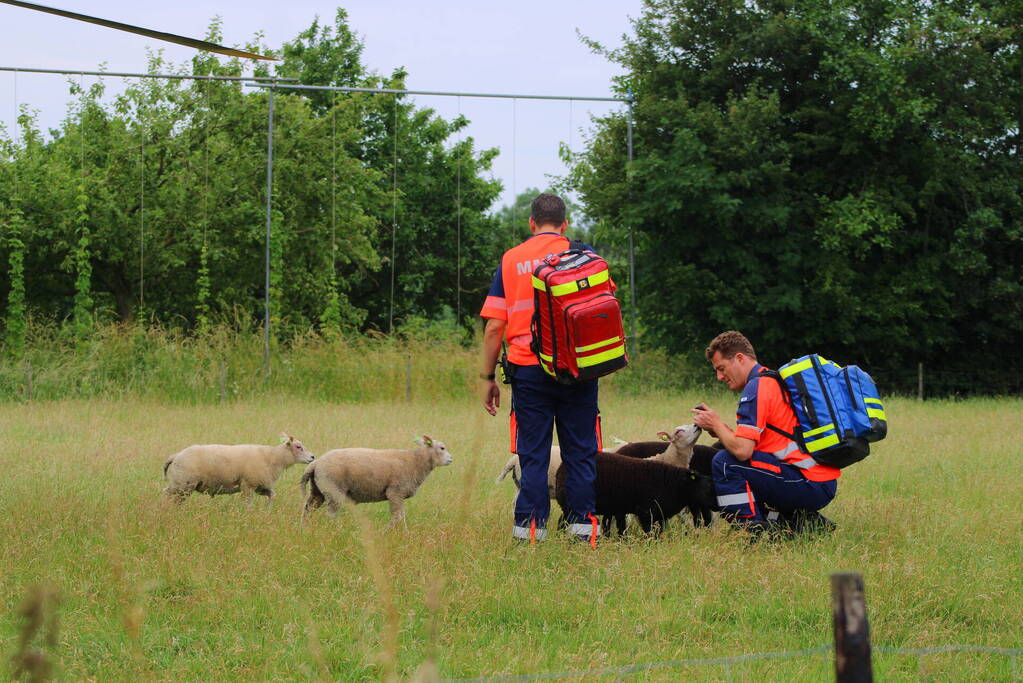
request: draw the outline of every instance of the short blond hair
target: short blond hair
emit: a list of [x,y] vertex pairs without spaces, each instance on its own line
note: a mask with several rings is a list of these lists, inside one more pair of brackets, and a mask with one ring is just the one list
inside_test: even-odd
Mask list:
[[756,354],[749,340],[740,332],[734,330],[730,330],[717,335],[711,342],[705,351],[706,358],[709,362],[715,353],[720,353],[721,357],[727,360],[732,358],[738,353],[743,353],[754,360],[756,360]]

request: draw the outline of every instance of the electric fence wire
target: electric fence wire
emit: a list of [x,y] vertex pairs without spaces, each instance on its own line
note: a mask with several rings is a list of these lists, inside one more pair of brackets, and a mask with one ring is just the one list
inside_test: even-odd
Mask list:
[[791,659],[828,653],[834,646],[829,643],[805,650],[747,654],[729,657],[676,660],[640,663],[618,667],[554,672],[542,672],[518,675],[503,675],[465,679],[443,679],[444,683],[471,683],[495,681],[509,682],[518,681],[549,680],[563,678],[593,677],[628,674],[657,669],[674,668],[693,666],[722,666],[727,668],[734,664],[771,659]]
[[[687,659],[640,663],[618,667],[523,674],[506,674],[473,678],[441,679],[442,683],[524,682],[528,681],[607,676],[619,676],[658,669],[692,667],[721,666],[725,671],[727,680],[731,680],[731,667],[738,664],[765,660],[794,659],[819,655],[827,656],[833,652],[833,643],[826,643],[816,647],[801,650],[746,654],[728,657]],[[926,648],[899,648],[884,646],[872,646],[872,652],[901,656],[915,656],[919,658],[934,654],[979,652],[1006,656],[1010,659],[1012,681],[1020,682],[1019,658],[1023,653],[1023,648],[1004,648],[969,645],[946,645]]]

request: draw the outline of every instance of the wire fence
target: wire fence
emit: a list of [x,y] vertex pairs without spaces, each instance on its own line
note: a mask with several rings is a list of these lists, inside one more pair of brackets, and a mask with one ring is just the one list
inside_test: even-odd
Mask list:
[[867,368],[882,394],[908,396],[923,398],[951,398],[981,395],[993,396],[1023,396],[1023,377],[1016,373],[983,367],[960,369],[925,365],[898,371],[881,370]]
[[[829,660],[834,648],[832,644],[826,643],[815,647],[801,650],[754,653],[727,657],[686,659],[639,663],[617,667],[524,674],[515,674],[459,679],[441,679],[446,683],[510,682],[608,676],[620,676],[661,669],[696,667],[721,667],[724,671],[726,680],[732,681],[731,666],[765,660],[780,660],[819,656]],[[1023,648],[1002,648],[972,645],[944,645],[926,648],[902,648],[883,646],[873,646],[874,652],[899,656],[915,656],[919,659],[918,668],[922,669],[924,656],[948,653],[980,653],[1000,655],[1010,658],[1011,681],[1017,683],[1022,680],[1019,660],[1023,653]]]

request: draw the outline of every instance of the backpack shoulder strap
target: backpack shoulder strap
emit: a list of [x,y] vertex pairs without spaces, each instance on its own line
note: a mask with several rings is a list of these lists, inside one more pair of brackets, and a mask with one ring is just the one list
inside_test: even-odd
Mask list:
[[584,251],[587,249],[585,243],[580,240],[576,239],[570,239],[568,248],[569,250]]
[[[771,369],[765,369],[757,376],[770,378],[777,382],[784,402],[794,411],[792,399],[789,393],[787,384],[778,371]],[[774,425],[767,423],[765,427],[787,438],[798,442],[796,435],[781,429]]]

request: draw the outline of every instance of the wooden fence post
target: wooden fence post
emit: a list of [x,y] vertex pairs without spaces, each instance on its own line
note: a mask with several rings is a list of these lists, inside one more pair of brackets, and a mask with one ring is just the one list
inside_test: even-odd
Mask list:
[[406,379],[405,394],[406,402],[412,402],[412,358],[410,353],[406,357]]
[[227,362],[222,358],[220,359],[219,376],[219,395],[218,393],[219,402],[222,403],[227,399]]
[[854,573],[836,573],[831,575],[834,642],[835,650],[835,671],[837,683],[859,683],[872,682],[871,649],[862,575]]
[[30,361],[26,363],[26,372],[24,396],[26,401],[31,401],[33,397],[33,369]]
[[918,400],[923,401],[924,399],[924,390],[923,363],[919,361],[918,366]]

